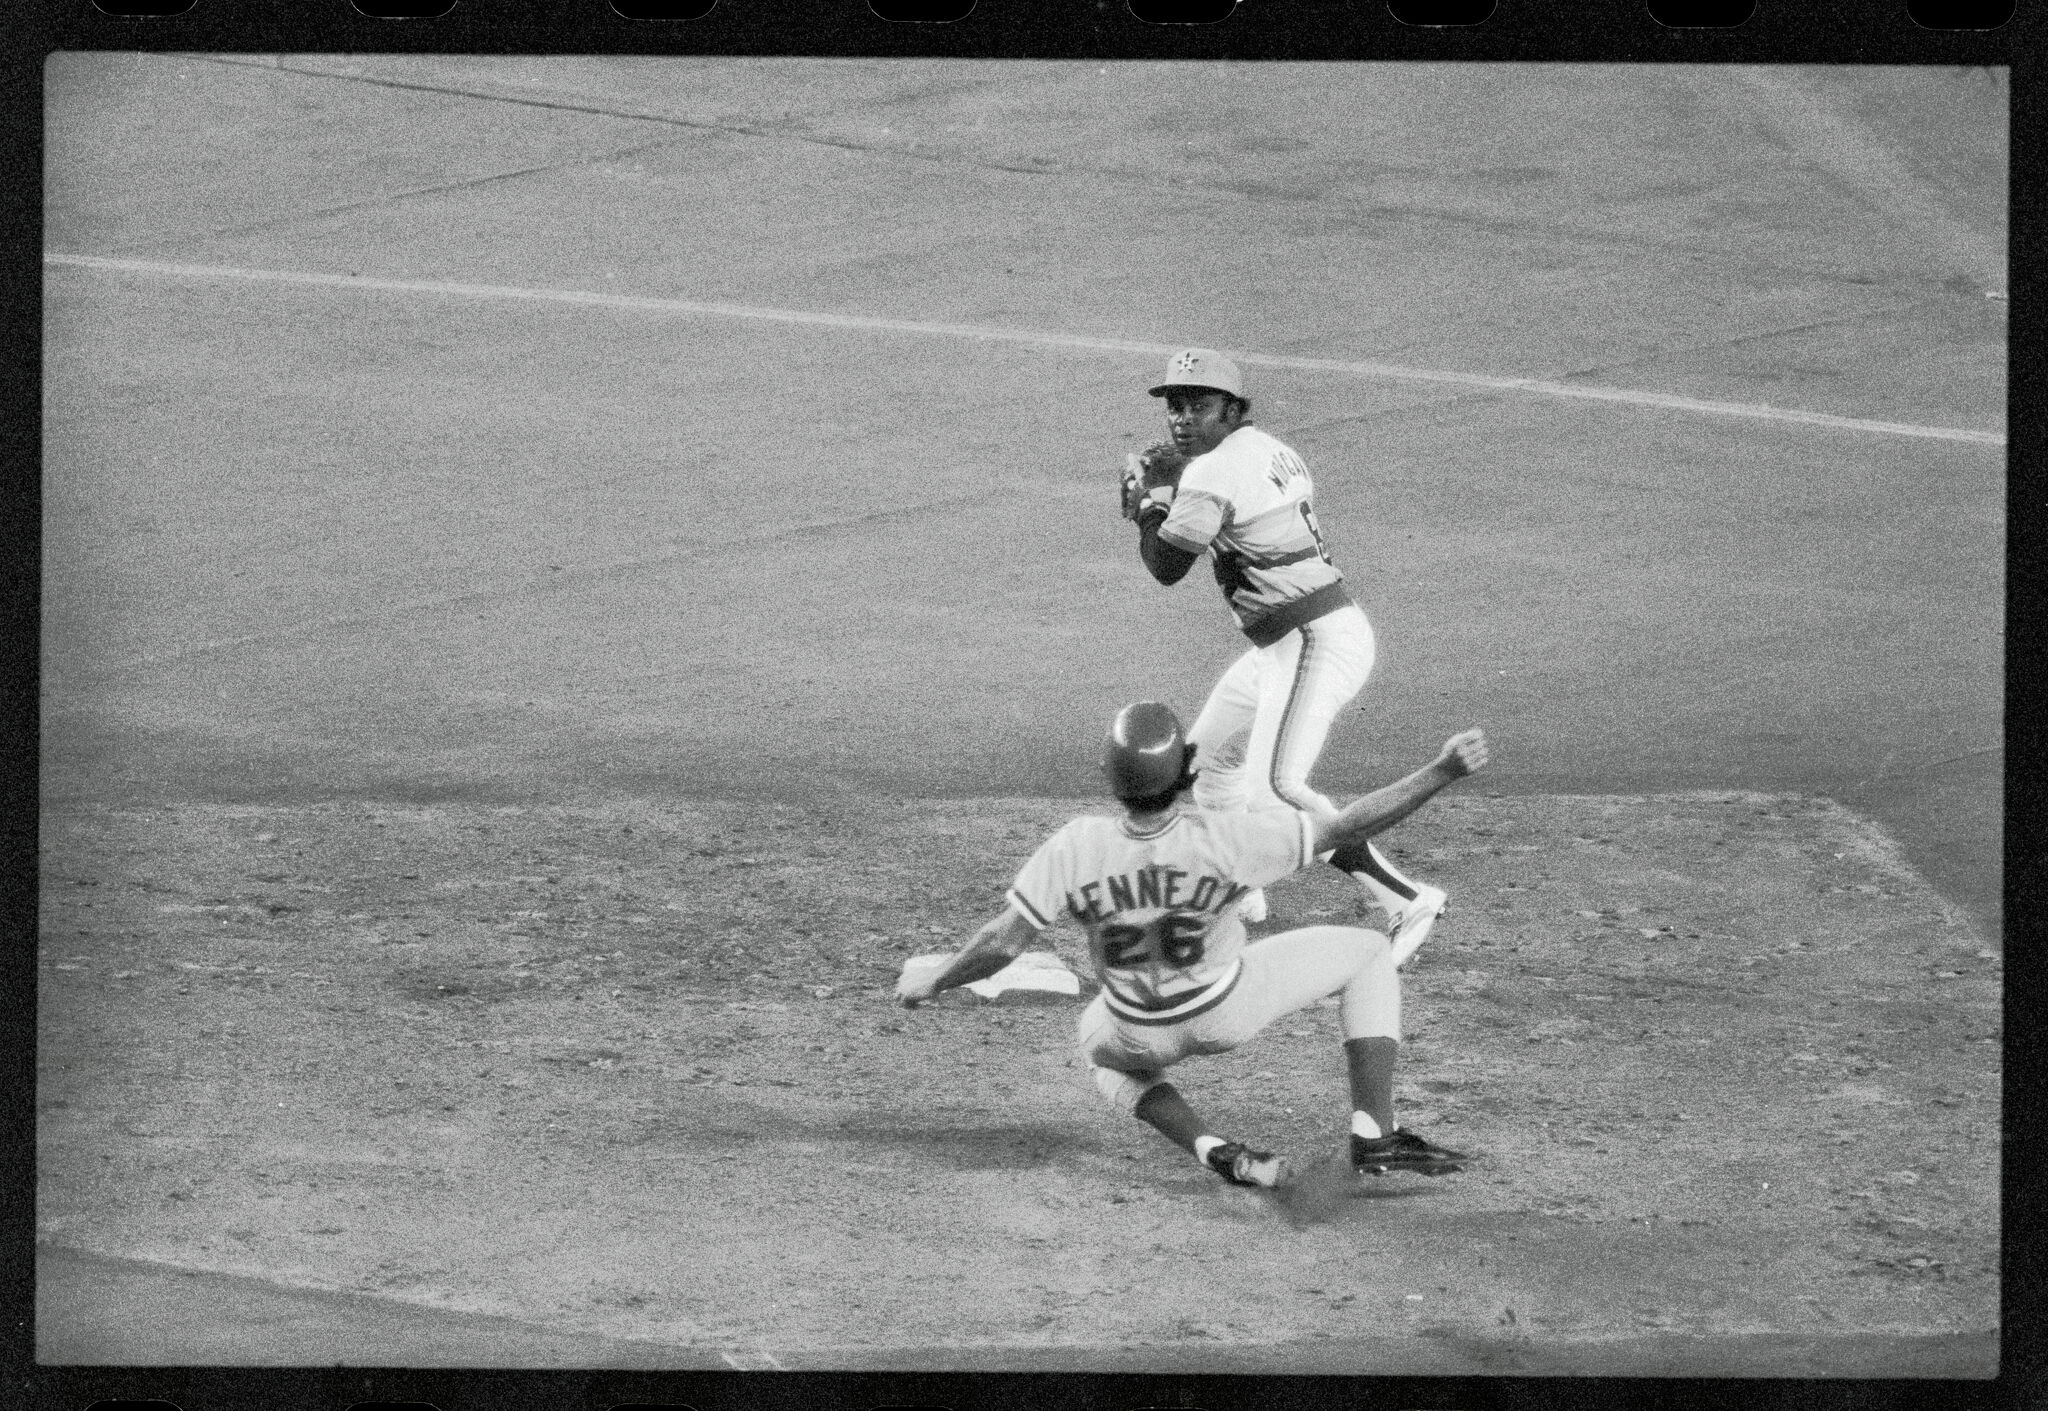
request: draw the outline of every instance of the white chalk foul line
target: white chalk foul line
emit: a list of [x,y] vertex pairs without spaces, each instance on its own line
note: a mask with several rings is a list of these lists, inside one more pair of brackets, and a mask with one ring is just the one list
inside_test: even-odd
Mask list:
[[[497,300],[519,300],[872,331],[881,331],[1164,357],[1176,351],[1177,345],[1097,338],[1071,334],[585,291],[188,264],[51,252],[44,255],[45,264],[190,279],[231,280]],[[1838,430],[2005,447],[2006,435],[1996,432],[1849,417],[1764,404],[1728,402],[1632,389],[1421,368],[1391,363],[1233,353],[1239,363],[1252,366],[1335,373],[1378,380],[1415,382],[1570,399],[1619,403],[1665,410],[1814,426]]]

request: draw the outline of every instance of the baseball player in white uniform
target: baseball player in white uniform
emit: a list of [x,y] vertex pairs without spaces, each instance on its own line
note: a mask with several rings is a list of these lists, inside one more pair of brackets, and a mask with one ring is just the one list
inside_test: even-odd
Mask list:
[[[1312,507],[1313,483],[1306,464],[1292,448],[1251,424],[1242,373],[1232,361],[1209,349],[1185,349],[1170,358],[1165,379],[1149,392],[1165,401],[1174,459],[1186,458],[1175,483],[1153,484],[1138,457],[1131,458],[1123,486],[1124,513],[1139,524],[1142,560],[1159,583],[1177,583],[1206,550],[1212,557],[1215,576],[1251,647],[1221,676],[1189,732],[1201,767],[1195,802],[1204,809],[1235,811],[1281,803],[1302,811],[1327,812],[1331,804],[1307,782],[1337,714],[1362,690],[1375,661],[1375,638],[1367,617],[1350,596],[1324,542]],[[1367,842],[1343,845],[1327,860],[1354,877],[1385,918],[1397,965],[1404,963],[1425,938],[1447,900],[1444,891],[1406,876]],[[1265,919],[1263,891],[1246,897],[1246,920]]]
[[1099,1091],[1234,1184],[1275,1188],[1286,1181],[1283,1159],[1212,1133],[1163,1073],[1190,1056],[1234,1049],[1281,1016],[1337,994],[1352,1102],[1351,1159],[1356,1171],[1377,1176],[1397,1169],[1438,1176],[1466,1159],[1395,1125],[1392,1082],[1400,1041],[1400,984],[1386,935],[1359,927],[1314,925],[1248,943],[1239,905],[1248,891],[1291,874],[1331,848],[1352,848],[1407,816],[1438,791],[1487,763],[1486,741],[1477,729],[1452,737],[1430,765],[1337,811],[1275,807],[1224,812],[1180,806],[1196,782],[1197,749],[1167,706],[1141,702],[1118,713],[1105,744],[1103,764],[1123,815],[1077,817],[1044,842],[1018,873],[1003,910],[941,968],[904,971],[896,996],[907,1007],[1000,971],[1064,912],[1084,929],[1100,991],[1081,1014],[1078,1042]]

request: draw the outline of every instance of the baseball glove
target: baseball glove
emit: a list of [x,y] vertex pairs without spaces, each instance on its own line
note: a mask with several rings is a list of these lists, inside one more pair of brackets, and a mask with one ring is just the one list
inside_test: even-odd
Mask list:
[[[1170,503],[1188,459],[1169,442],[1156,442],[1139,453],[1128,455],[1120,484],[1120,506],[1125,519],[1137,520],[1141,506],[1149,499],[1159,503]],[[1165,494],[1153,494],[1162,489]]]

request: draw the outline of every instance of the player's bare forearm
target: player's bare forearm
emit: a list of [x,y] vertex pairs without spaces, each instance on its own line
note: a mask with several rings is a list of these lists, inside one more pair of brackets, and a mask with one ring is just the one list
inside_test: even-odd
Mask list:
[[897,998],[905,1007],[913,1007],[940,992],[992,976],[1003,969],[1023,952],[1036,932],[1026,919],[1013,908],[1006,908],[1003,913],[982,926],[971,940],[939,970],[918,981],[906,976],[898,983]]
[[1338,813],[1317,822],[1317,852],[1359,844],[1402,821],[1441,790],[1487,764],[1489,750],[1482,730],[1467,730],[1447,741],[1435,761],[1392,784],[1363,796]]
[[934,990],[940,991],[961,986],[994,975],[1021,954],[1022,946],[1009,947],[1002,936],[991,929],[997,923],[989,923],[934,978]]

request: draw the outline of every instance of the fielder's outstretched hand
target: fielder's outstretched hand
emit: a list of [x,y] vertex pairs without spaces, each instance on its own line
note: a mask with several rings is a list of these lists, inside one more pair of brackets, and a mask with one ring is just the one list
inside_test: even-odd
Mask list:
[[1476,772],[1487,764],[1489,756],[1487,742],[1482,730],[1475,728],[1457,734],[1447,741],[1440,752],[1438,762],[1449,766],[1457,778]]

